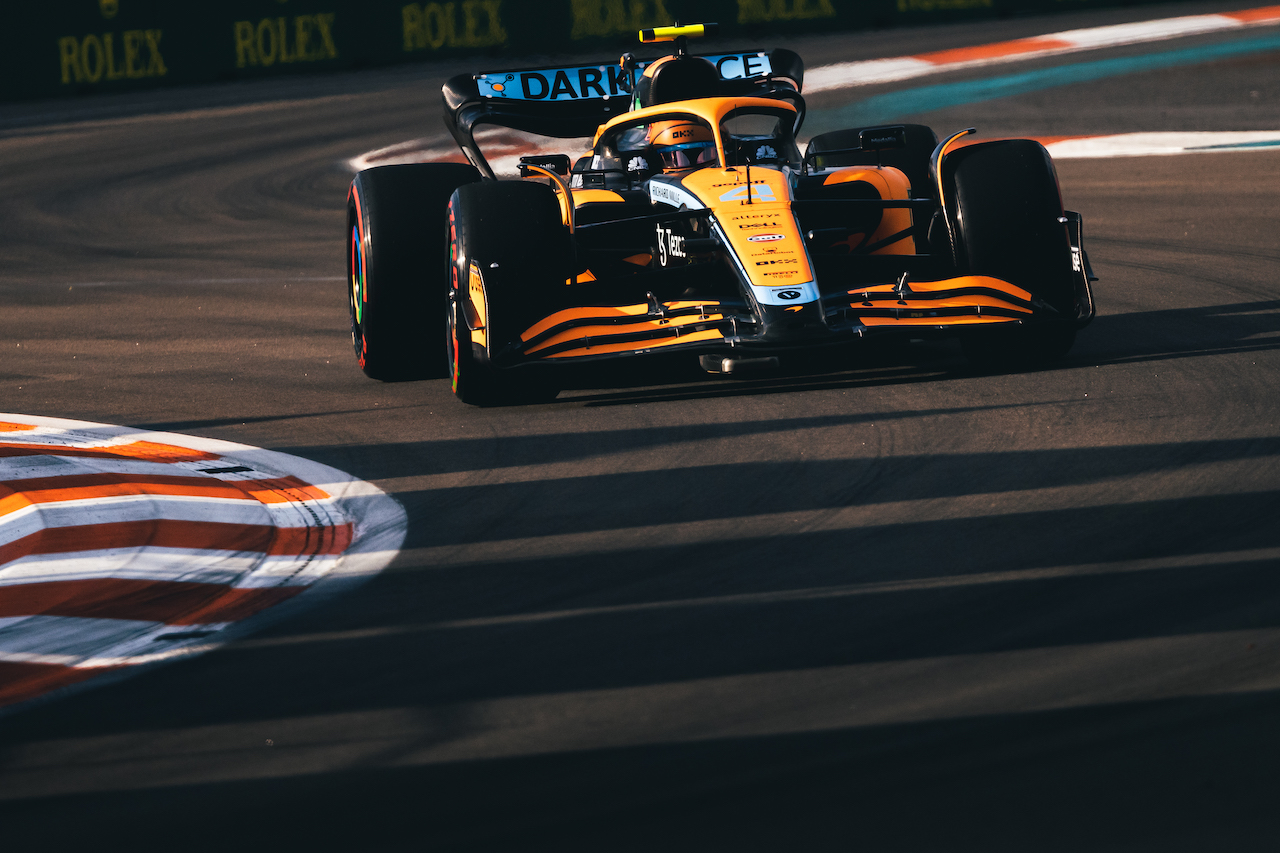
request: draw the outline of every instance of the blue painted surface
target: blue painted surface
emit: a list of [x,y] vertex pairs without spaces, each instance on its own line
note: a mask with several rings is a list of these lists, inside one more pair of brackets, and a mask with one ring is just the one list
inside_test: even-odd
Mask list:
[[1054,87],[1171,67],[1198,64],[1223,58],[1280,49],[1280,34],[1137,56],[1093,61],[983,79],[913,88],[876,96],[839,108],[809,111],[805,129],[810,135],[842,128],[881,124],[946,108],[1019,95]]
[[1191,147],[1185,150],[1193,151],[1206,150],[1222,150],[1243,149],[1273,147],[1280,147],[1280,140],[1266,140],[1262,141],[1243,143],[1236,143]]

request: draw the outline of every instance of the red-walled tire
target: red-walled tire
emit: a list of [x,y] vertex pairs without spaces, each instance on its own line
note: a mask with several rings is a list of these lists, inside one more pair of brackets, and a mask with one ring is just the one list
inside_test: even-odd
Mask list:
[[480,180],[473,166],[457,164],[411,164],[376,167],[357,174],[349,189],[346,237],[347,291],[353,343],[359,365],[367,376],[384,381],[436,378],[446,375],[435,343],[448,281],[447,205],[453,192],[460,186]]

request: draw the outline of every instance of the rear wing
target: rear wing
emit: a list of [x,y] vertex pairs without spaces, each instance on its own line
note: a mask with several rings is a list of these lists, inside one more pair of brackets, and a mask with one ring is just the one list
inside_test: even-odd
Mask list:
[[[485,123],[550,137],[576,138],[593,136],[600,126],[631,108],[631,76],[616,63],[526,69],[454,76],[442,88],[445,124],[470,162],[489,179],[495,175],[474,141],[474,128]],[[799,96],[803,83],[803,62],[797,54],[784,48],[767,52],[759,51],[701,55],[718,67],[724,96],[784,97],[796,103],[803,114],[803,101]],[[639,75],[652,60],[636,61],[634,74]]]

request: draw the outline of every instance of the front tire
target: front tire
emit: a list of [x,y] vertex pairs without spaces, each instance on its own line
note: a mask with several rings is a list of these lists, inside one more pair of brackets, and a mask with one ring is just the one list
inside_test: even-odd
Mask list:
[[1001,140],[970,145],[947,156],[943,168],[949,214],[956,233],[956,262],[964,274],[993,276],[1027,290],[1040,305],[1041,317],[1026,323],[973,329],[960,340],[969,361],[984,369],[1017,368],[1041,364],[1064,357],[1073,345],[1076,333],[1075,300],[1075,275],[1072,270],[1072,255],[1056,173],[1045,147],[1032,140]]
[[348,194],[347,241],[348,302],[353,344],[360,367],[369,377],[386,381],[433,378],[445,375],[431,341],[438,322],[441,301],[447,288],[447,243],[443,237],[448,200],[457,187],[480,180],[475,167],[457,164],[411,164],[378,167],[357,173]]
[[454,394],[466,404],[486,406],[539,402],[555,398],[557,392],[545,371],[501,364],[524,331],[562,305],[573,269],[573,247],[556,195],[550,187],[533,181],[490,181],[460,187],[448,203],[450,284],[446,306],[446,350]]

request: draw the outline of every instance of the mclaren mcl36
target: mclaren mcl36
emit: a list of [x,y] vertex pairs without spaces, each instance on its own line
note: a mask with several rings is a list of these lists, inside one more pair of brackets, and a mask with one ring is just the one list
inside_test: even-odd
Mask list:
[[[706,371],[728,373],[775,362],[789,352],[836,346],[884,335],[957,337],[968,358],[988,368],[1014,369],[1063,356],[1095,312],[1079,214],[1063,210],[1055,169],[1047,151],[1035,141],[1015,139],[963,144],[971,128],[940,140],[928,126],[908,125],[844,129],[813,137],[802,155],[795,140],[805,117],[802,61],[788,50],[690,56],[686,42],[714,25],[643,30],[640,41],[673,44],[675,51],[647,62],[625,54],[620,63],[454,76],[443,88],[445,122],[469,163],[389,165],[359,172],[350,187],[347,225],[350,316],[355,350],[364,373],[382,380],[450,375],[455,394],[467,404],[492,405],[549,398],[565,364],[679,351],[699,358]],[[518,177],[499,180],[476,143],[474,130],[484,123],[561,139],[592,138],[591,150],[572,159],[565,154],[522,157]]]

